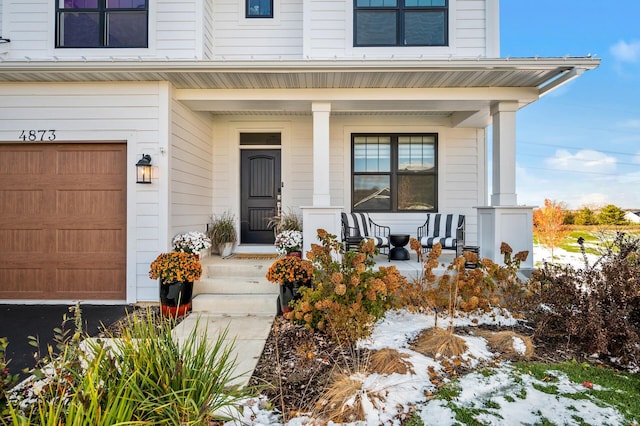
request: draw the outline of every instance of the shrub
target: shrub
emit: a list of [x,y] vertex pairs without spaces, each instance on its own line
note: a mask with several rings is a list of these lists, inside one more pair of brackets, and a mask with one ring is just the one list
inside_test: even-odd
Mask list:
[[[606,247],[604,253],[594,265],[580,269],[567,265],[557,265],[545,264],[543,268],[534,272],[530,285],[534,296],[529,300],[535,325],[535,338],[553,342],[572,344],[586,354],[598,353],[615,357],[623,364],[640,362],[640,239],[617,233],[613,243]],[[585,251],[583,241],[579,241],[582,252]]]
[[178,342],[172,336],[172,322],[155,316],[149,311],[143,316],[129,316],[117,340],[94,339],[82,341],[81,324],[78,310],[76,316],[76,332],[66,342],[60,354],[51,353],[40,370],[35,371],[35,380],[17,390],[10,400],[10,418],[12,424],[85,424],[98,425],[125,424],[208,424],[215,419],[214,411],[235,405],[238,394],[228,384],[235,378],[231,375],[236,363],[231,357],[231,348],[223,345],[225,332],[213,343],[202,338],[195,329],[190,335]]
[[312,329],[328,329],[347,342],[353,342],[368,335],[374,322],[383,316],[386,311],[394,306],[396,293],[401,286],[406,284],[406,280],[395,267],[380,267],[378,271],[372,270],[375,263],[373,256],[376,249],[372,241],[361,242],[359,251],[345,251],[343,245],[337,241],[336,237],[319,228],[318,235],[321,244],[312,244],[311,251],[307,256],[314,263],[313,283],[312,288],[303,288],[301,300],[296,301],[291,312],[287,313],[287,317]]
[[[449,311],[451,315],[456,310],[467,312],[478,311],[488,311],[496,307],[513,308],[518,307],[522,298],[526,296],[526,286],[518,275],[520,264],[528,257],[528,252],[518,252],[512,258],[512,249],[507,243],[501,243],[501,252],[504,256],[504,266],[499,265],[489,259],[480,259],[474,252],[465,252],[451,263],[441,275],[437,275],[432,271],[440,265],[438,260],[442,252],[441,246],[438,242],[426,256],[422,253],[420,243],[413,238],[410,243],[423,265],[423,272],[418,282],[408,286],[409,291],[403,288],[402,303],[417,309],[431,308],[437,311]],[[465,266],[472,264],[477,267],[470,269]]]

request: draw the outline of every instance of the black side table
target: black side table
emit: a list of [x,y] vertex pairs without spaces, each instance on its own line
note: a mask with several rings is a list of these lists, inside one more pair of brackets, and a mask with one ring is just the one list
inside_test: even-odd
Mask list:
[[404,248],[409,242],[410,238],[410,234],[389,234],[389,242],[394,247],[390,249],[389,254],[389,260],[410,260],[410,255],[408,250]]

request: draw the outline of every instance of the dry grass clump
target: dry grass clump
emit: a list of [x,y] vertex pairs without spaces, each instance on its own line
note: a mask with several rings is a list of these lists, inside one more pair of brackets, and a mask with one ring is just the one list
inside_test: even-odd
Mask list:
[[441,356],[446,358],[457,357],[464,353],[467,349],[467,345],[463,339],[453,334],[451,330],[446,330],[436,327],[427,329],[420,333],[412,346],[415,351],[427,356],[434,358]]
[[316,405],[316,410],[318,415],[323,418],[337,423],[363,421],[365,420],[365,414],[362,404],[362,400],[364,393],[362,388],[364,376],[363,374],[357,374],[337,373],[333,378],[330,385]]
[[380,374],[390,374],[397,373],[402,375],[409,373],[414,374],[411,363],[407,360],[410,355],[401,353],[395,349],[388,348],[384,348],[372,352],[369,357],[368,371]]
[[[505,358],[513,360],[525,359],[526,360],[531,359],[534,354],[534,345],[531,338],[512,331],[504,331],[494,332],[486,330],[477,330],[476,334],[487,340],[489,346],[494,352],[498,352]],[[520,339],[524,344],[525,347],[524,354],[516,349],[516,339]]]

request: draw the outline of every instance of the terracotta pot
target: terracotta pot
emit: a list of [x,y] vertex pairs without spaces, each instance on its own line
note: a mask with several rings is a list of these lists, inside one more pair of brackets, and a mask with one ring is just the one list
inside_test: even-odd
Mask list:
[[286,254],[287,257],[295,257],[302,258],[302,252],[300,251],[291,251]]
[[191,311],[191,305],[193,290],[193,282],[180,282],[164,283],[160,282],[160,296],[161,312],[164,316],[171,317],[183,316],[184,315]]

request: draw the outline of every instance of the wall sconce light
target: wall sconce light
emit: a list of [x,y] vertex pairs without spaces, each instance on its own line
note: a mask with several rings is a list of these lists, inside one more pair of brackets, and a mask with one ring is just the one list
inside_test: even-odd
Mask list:
[[141,184],[151,184],[151,156],[147,154],[142,154],[142,158],[138,161],[136,165],[137,179],[136,183]]

